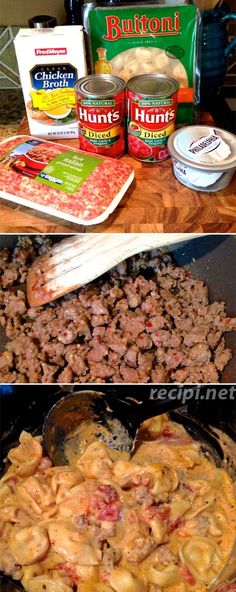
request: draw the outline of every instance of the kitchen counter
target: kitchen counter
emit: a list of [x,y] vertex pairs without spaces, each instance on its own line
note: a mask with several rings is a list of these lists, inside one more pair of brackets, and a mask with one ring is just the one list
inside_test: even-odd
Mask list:
[[[171,158],[159,164],[140,163],[125,155],[124,159],[131,163],[135,170],[135,179],[113,214],[102,224],[90,226],[82,226],[65,221],[56,218],[10,202],[6,200],[0,200],[0,233],[23,233],[27,232],[38,233],[100,232],[190,232],[223,233],[236,232],[236,175],[228,187],[223,190],[213,193],[205,193],[191,190],[178,182],[173,175]],[[18,128],[18,133],[23,134],[29,133],[25,117]],[[206,124],[213,123],[210,114],[202,113],[201,118],[201,123]],[[66,140],[62,143],[72,147],[78,147],[78,142],[74,140]]]
[[21,89],[0,89],[0,110],[1,114],[0,121],[0,140],[15,134],[25,113],[24,101]]

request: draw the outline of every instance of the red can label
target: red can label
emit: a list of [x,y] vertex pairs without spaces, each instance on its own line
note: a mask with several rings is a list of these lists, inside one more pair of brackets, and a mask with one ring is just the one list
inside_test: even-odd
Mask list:
[[153,96],[141,96],[128,89],[128,151],[131,156],[141,161],[152,162],[162,161],[168,157],[167,141],[170,134],[174,131],[177,108],[177,91],[167,98],[160,98]]
[[79,145],[81,150],[93,152],[110,157],[120,158],[125,152],[125,116],[126,112],[125,99],[125,92],[123,91],[113,97],[106,98],[86,98],[84,95],[77,93],[77,113],[79,125]]

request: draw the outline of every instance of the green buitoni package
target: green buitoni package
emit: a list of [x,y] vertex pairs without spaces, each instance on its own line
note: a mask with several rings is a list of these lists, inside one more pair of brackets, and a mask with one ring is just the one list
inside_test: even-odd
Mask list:
[[199,36],[199,30],[200,14],[195,5],[187,4],[170,5],[146,4],[126,4],[109,6],[103,3],[101,7],[93,3],[87,3],[84,10],[84,26],[88,37],[91,71],[98,74],[112,74],[123,78],[126,82],[131,78],[140,74],[158,73],[167,75],[178,80],[180,87],[178,98],[177,126],[187,125],[195,122],[197,108],[199,100],[199,77],[197,40]]

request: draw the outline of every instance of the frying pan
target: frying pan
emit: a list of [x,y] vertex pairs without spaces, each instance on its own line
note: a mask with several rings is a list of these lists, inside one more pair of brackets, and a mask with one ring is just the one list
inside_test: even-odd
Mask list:
[[[226,302],[227,315],[232,316],[236,316],[236,281],[235,277],[236,261],[236,236],[232,235],[203,235],[202,237],[193,239],[185,243],[175,244],[169,248],[165,247],[165,251],[168,251],[177,265],[184,266],[191,271],[193,277],[197,277],[205,281],[209,289],[209,295],[211,301],[217,300]],[[222,373],[222,377],[221,381],[225,383],[233,383],[236,379],[236,331],[226,335],[226,345],[232,349],[233,357]],[[13,249],[17,241],[17,235],[0,235],[0,249],[6,246]],[[0,327],[0,352],[4,350],[6,339],[3,331]],[[53,242],[63,239],[65,235],[50,235]]]
[[[170,385],[166,387],[167,393],[166,398],[161,397],[161,403],[159,397],[162,387],[153,387],[145,385],[101,385],[93,385],[92,388],[95,394],[102,392],[113,414],[128,430],[131,436],[134,437],[134,424],[143,419],[180,406],[179,410],[170,412],[171,419],[180,422],[191,433],[192,437],[201,442],[204,453],[211,457],[217,466],[223,466],[227,468],[235,480],[236,476],[236,458],[232,451],[236,445],[236,414],[235,397],[228,396],[224,401],[217,395],[214,401],[210,401],[206,395],[208,386],[201,386],[198,398],[183,406],[180,397],[175,400],[167,394],[173,389]],[[17,443],[21,430],[24,429],[34,434],[42,433],[44,423],[48,413],[54,405],[64,397],[68,398],[80,389],[69,385],[65,387],[44,385],[21,385],[12,387],[12,392],[4,395],[0,395],[2,427],[1,471],[4,466],[3,460],[6,456],[8,450]],[[0,584],[2,592],[13,592],[24,589],[8,577],[0,574]],[[236,581],[236,573],[231,566],[222,583]],[[83,387],[83,392],[89,396],[91,386],[87,388]],[[193,392],[198,388],[193,386]],[[222,387],[216,386],[217,391]]]

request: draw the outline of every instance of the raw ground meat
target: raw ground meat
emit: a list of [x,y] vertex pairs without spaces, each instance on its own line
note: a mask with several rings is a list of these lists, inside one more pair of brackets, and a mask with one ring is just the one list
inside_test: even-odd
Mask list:
[[[30,139],[30,136],[20,136],[0,144],[0,179],[1,191],[14,195],[44,206],[49,207],[74,216],[82,221],[87,221],[95,219],[105,211],[122,188],[132,173],[132,167],[127,163],[113,159],[101,157],[103,160],[92,172],[75,193],[71,194],[46,186],[35,179],[17,172],[12,166],[10,162],[1,166],[1,158],[8,152],[21,143]],[[48,145],[50,153],[54,148],[58,153],[71,150],[65,146],[44,143],[44,149]],[[89,155],[84,153],[84,157]]]
[[227,318],[224,302],[209,302],[207,286],[199,279],[194,279],[188,271],[173,264],[170,256],[157,250],[133,257],[114,268],[103,277],[53,303],[36,308],[29,308],[25,295],[25,281],[28,269],[35,257],[50,247],[50,240],[45,237],[21,237],[12,253],[4,248],[0,253],[0,323],[8,339],[5,352],[0,357],[0,382],[5,383],[104,383],[165,383],[169,382],[192,383],[218,383],[222,371],[232,357],[231,350],[226,347],[223,334],[236,329],[236,318]]

